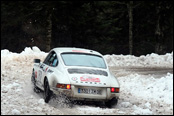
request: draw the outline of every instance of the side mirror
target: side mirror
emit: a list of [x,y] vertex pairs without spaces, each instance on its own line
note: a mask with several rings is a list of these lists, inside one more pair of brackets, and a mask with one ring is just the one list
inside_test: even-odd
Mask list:
[[40,63],[40,59],[34,59],[34,63]]

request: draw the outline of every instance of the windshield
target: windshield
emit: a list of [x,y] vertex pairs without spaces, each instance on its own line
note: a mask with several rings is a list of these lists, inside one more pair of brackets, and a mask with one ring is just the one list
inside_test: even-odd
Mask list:
[[66,66],[82,66],[91,67],[102,68],[106,68],[106,65],[103,58],[101,56],[88,54],[80,53],[62,53],[61,55],[64,62]]

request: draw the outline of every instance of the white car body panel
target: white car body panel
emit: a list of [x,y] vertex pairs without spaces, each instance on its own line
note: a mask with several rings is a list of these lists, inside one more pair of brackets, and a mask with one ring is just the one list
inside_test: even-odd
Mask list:
[[[111,99],[114,97],[118,98],[119,97],[119,93],[111,93],[110,87],[120,88],[119,83],[116,78],[110,72],[106,61],[103,56],[99,53],[95,51],[91,50],[76,48],[54,48],[56,49],[52,49],[49,53],[53,52],[54,50],[56,54],[58,59],[58,65],[55,67],[53,67],[43,63],[34,63],[34,67],[33,69],[35,73],[36,84],[40,89],[44,90],[43,85],[44,87],[44,79],[47,78],[51,91],[52,91],[56,94],[61,94],[59,93],[65,94],[72,99],[79,100],[77,99],[85,100],[83,99],[94,100],[102,100],[106,101]],[[102,57],[103,58],[106,65],[106,69],[100,68],[91,67],[77,66],[66,66],[61,56],[61,53],[85,53],[97,55]],[[101,75],[92,74],[74,73],[71,74],[67,71],[71,69],[74,70],[76,69],[93,70],[101,72],[107,72],[107,76]],[[80,91],[79,88],[81,89],[86,88],[97,90],[102,90],[100,94],[93,94],[77,93]],[[69,90],[65,89],[55,88],[57,83],[67,84],[71,84],[71,89]]]

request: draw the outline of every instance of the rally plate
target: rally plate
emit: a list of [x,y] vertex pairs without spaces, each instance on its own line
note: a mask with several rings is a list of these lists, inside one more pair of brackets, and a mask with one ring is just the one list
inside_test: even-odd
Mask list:
[[82,93],[89,94],[101,95],[102,94],[102,90],[93,89],[83,88],[78,88],[78,93]]

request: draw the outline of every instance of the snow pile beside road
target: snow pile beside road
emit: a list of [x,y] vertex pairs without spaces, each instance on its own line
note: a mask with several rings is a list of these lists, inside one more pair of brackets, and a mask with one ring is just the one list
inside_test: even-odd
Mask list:
[[157,78],[155,78],[152,76],[149,77],[136,74],[132,74],[129,76],[122,77],[118,78],[120,83],[121,92],[127,92],[134,96],[143,98],[143,99],[148,101],[152,100],[154,101],[165,102],[167,104],[173,105],[173,74],[168,73],[165,77]]
[[33,60],[39,58],[37,59],[41,59],[42,62],[46,56],[49,53],[47,53],[40,51],[40,49],[38,47],[34,46],[33,48],[32,46],[32,50],[30,47],[26,47],[22,52],[18,54],[19,53],[13,53],[6,49],[5,50],[1,50],[1,68],[3,67],[10,62],[14,62],[15,64],[15,61],[20,62],[22,64],[28,65],[29,66],[33,65]]
[[40,49],[38,47],[34,46],[33,48],[32,46],[32,50],[30,47],[26,47],[22,52],[18,54],[19,53],[15,53],[8,51],[10,50],[4,49],[6,50],[1,50],[1,59],[3,58],[8,61],[25,61],[29,59],[30,61],[30,59],[33,60],[34,58],[38,58],[43,59],[43,57],[44,57],[49,53],[46,53],[42,51],[40,51]]
[[126,67],[130,66],[135,67],[135,66],[142,67],[164,67],[173,68],[173,52],[171,53],[167,53],[164,55],[159,55],[154,53],[145,55],[140,55],[142,56],[138,57],[131,55],[114,55],[116,54],[110,55],[105,55],[104,57],[108,63],[109,66]]
[[[104,57],[106,60],[109,66],[124,67],[132,66],[133,67],[164,67],[173,68],[173,52],[171,53],[167,53],[164,55],[159,55],[154,53],[145,55],[140,55],[142,56],[138,57],[131,55],[114,55],[116,54],[110,55],[104,55]],[[33,63],[33,59],[38,58],[42,60],[42,62],[48,53],[41,51],[40,50],[38,47],[35,46],[31,48],[29,47],[27,47],[20,53],[19,54],[10,52],[11,51],[4,49],[6,50],[1,50],[1,62],[12,61],[21,61],[21,63],[23,63],[22,61],[28,61],[28,65],[29,64]],[[6,59],[2,61],[2,58],[4,58]]]
[[[153,112],[158,112],[161,113],[162,111],[164,115],[165,113],[163,112],[167,111],[169,111],[173,112],[173,74],[167,73],[167,75],[163,77],[159,78],[154,78],[154,77],[150,75],[146,75],[132,74],[128,76],[119,77],[118,79],[120,84],[120,93],[121,93],[120,97],[121,101],[125,101],[118,104],[118,107],[125,110],[130,108],[131,107],[135,110],[130,114],[143,115],[151,115],[155,113]],[[136,102],[139,101],[138,103]]]

